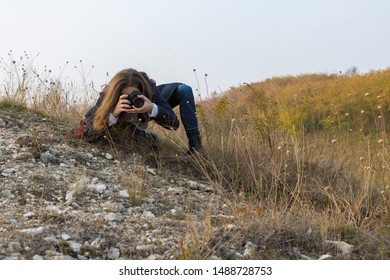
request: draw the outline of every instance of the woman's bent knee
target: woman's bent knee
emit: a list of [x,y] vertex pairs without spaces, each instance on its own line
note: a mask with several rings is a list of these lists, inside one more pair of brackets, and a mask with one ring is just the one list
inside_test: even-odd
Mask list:
[[193,97],[193,92],[191,87],[185,84],[180,84],[177,89],[177,90],[181,97],[184,97],[189,98]]

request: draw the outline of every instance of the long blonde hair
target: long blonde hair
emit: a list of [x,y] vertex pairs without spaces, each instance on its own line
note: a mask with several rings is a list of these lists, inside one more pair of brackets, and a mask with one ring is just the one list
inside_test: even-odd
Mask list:
[[107,120],[108,116],[114,109],[122,93],[123,89],[130,86],[138,88],[143,94],[153,102],[154,98],[154,93],[148,82],[149,79],[146,73],[135,70],[130,68],[122,70],[115,75],[103,91],[102,96],[103,100],[100,106],[96,112],[93,124],[93,128],[97,133],[104,131],[107,127]]

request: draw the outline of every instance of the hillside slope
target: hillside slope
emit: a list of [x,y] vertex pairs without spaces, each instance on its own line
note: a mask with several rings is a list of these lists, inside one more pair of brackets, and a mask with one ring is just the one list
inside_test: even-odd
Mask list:
[[259,103],[267,108],[269,117],[271,114],[282,128],[291,126],[302,127],[310,131],[327,130],[357,130],[362,129],[368,133],[374,133],[386,128],[389,132],[390,126],[390,116],[390,69],[379,71],[373,71],[369,73],[360,75],[310,74],[295,76],[277,77],[249,85],[231,89],[216,100],[210,100],[211,104],[222,98],[228,101],[233,110],[245,114],[257,115],[259,110]]
[[[193,169],[186,175],[178,172],[179,165],[158,168],[146,166],[138,154],[126,155],[125,151],[113,151],[109,146],[89,144],[71,137],[69,124],[33,114],[17,114],[0,110],[0,259],[295,259],[316,259],[331,252],[332,258],[343,259],[376,258],[380,256],[361,250],[352,251],[353,246],[349,246],[346,252],[328,242],[324,243],[316,233],[305,232],[299,233],[293,228],[274,229],[275,217],[272,211],[262,210],[229,197],[229,191],[193,176],[197,172]],[[180,165],[182,169],[191,163],[184,161]]]
[[160,259],[181,258],[192,237],[188,236],[189,226],[196,227],[200,232],[203,227],[205,215],[223,219],[228,209],[223,207],[224,198],[217,194],[206,182],[196,181],[189,177],[153,167],[145,166],[136,153],[125,156],[115,155],[109,147],[92,145],[70,137],[70,125],[32,114],[23,115],[0,111],[0,259]]

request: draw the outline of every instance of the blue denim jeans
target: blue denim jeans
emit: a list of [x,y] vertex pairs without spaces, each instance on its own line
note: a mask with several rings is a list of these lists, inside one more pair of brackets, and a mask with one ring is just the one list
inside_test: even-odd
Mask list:
[[192,134],[199,134],[198,123],[196,113],[196,109],[193,92],[190,86],[184,84],[180,84],[173,92],[167,101],[170,105],[173,108],[180,105],[180,115],[182,123],[185,129],[187,135]]

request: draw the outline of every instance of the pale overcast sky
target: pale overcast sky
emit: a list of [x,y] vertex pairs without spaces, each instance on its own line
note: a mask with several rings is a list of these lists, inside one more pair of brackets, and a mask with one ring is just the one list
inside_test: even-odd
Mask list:
[[198,88],[193,69],[197,69],[201,92],[205,94],[204,76],[207,72],[209,91],[222,91],[245,82],[260,81],[270,77],[318,72],[334,73],[355,66],[362,72],[388,68],[390,64],[390,1],[384,0],[234,0],[110,0],[106,1],[96,0],[0,0],[0,20],[1,32],[0,57],[5,58],[10,49],[17,57],[25,51],[30,54],[40,53],[35,63],[40,67],[46,65],[54,70],[69,61],[69,72],[82,59],[86,70],[94,64],[93,79],[96,86],[106,83],[106,71],[112,76],[119,70],[130,67],[145,71],[159,83],[181,81]]

